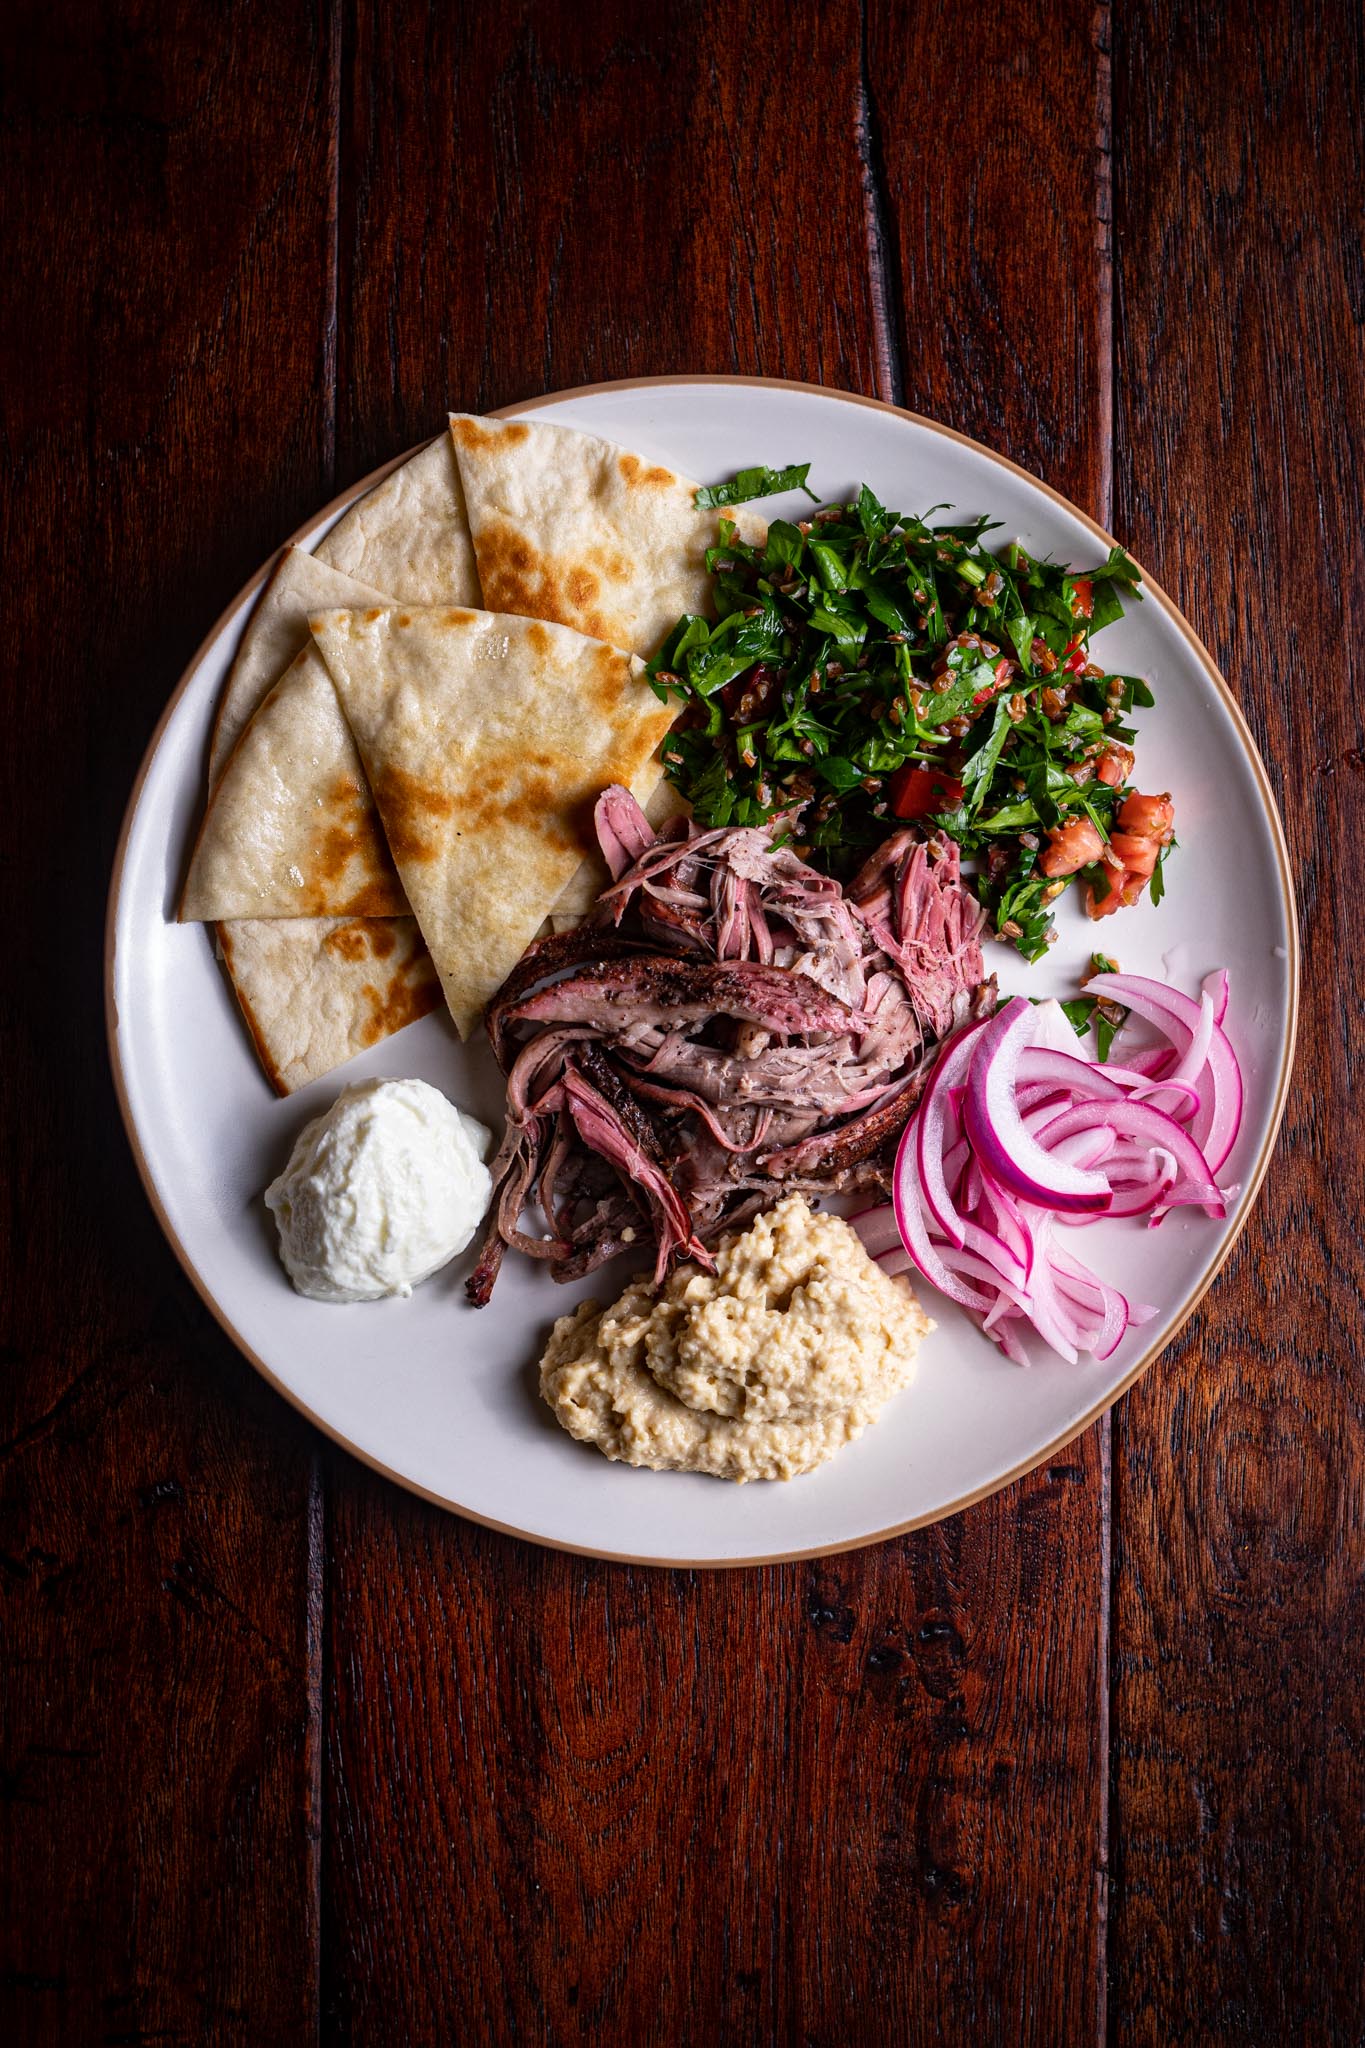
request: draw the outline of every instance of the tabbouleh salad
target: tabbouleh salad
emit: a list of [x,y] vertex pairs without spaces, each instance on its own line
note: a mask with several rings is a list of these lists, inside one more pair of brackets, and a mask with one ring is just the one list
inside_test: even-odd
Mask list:
[[[1163,863],[1174,838],[1170,798],[1143,796],[1132,787],[1134,710],[1154,703],[1146,682],[1092,660],[1091,639],[1142,595],[1140,571],[1120,546],[1082,572],[1030,557],[1017,542],[988,548],[989,517],[941,523],[887,509],[864,485],[852,503],[827,505],[798,522],[774,520],[762,547],[744,544],[722,512],[718,543],[707,552],[717,616],[684,615],[648,668],[657,694],[682,698],[686,710],[665,745],[666,772],[704,826],[756,824],[790,813],[792,837],[810,860],[844,876],[900,821],[926,834],[946,833],[976,866],[975,885],[996,933],[1033,961],[1052,943],[1054,902],[1079,877],[1092,918],[1163,890]],[[808,464],[777,471],[756,469],[696,495],[699,508],[718,508],[797,487],[807,490]]]

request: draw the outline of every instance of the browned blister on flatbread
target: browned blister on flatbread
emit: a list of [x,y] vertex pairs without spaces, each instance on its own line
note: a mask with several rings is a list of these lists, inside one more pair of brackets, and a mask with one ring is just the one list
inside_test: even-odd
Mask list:
[[[704,556],[718,538],[717,514],[696,510],[694,484],[662,465],[596,437],[554,425],[451,415],[451,431],[486,609],[549,620],[645,656],[653,654],[682,613],[710,611],[711,589]],[[730,514],[742,539],[761,542],[767,532],[763,521],[742,506]]]
[[230,755],[209,804],[190,867],[180,914],[184,919],[213,921],[246,917],[396,916],[409,908],[374,807],[365,774],[324,661],[311,644],[301,652],[259,708]]
[[[247,625],[218,713],[209,762],[211,791],[261,702],[308,643],[307,613],[330,606],[386,604],[394,597],[425,602],[478,603],[479,589],[452,443],[444,432],[345,513],[313,553],[285,549]],[[310,918],[288,914],[218,922],[221,951],[267,1074],[282,1093],[302,1085],[435,1007],[440,986],[411,917]],[[291,913],[303,908],[401,910],[406,906],[343,721],[335,714],[349,763],[314,790],[313,818],[294,824],[308,857],[267,862],[275,893],[249,899]],[[247,831],[257,882],[268,847]],[[220,865],[214,883],[227,885],[231,873]]]
[[442,998],[439,980],[413,917],[246,920],[222,923],[217,930],[225,964],[266,1075],[279,1094],[290,1093],[435,1009]]
[[673,715],[650,691],[639,659],[554,624],[462,608],[395,608],[329,612],[311,623],[356,740],[406,895],[437,965],[452,1015],[464,1036],[473,1030],[485,1006],[594,846],[592,810],[601,789],[615,781],[648,796],[657,778],[655,751]]

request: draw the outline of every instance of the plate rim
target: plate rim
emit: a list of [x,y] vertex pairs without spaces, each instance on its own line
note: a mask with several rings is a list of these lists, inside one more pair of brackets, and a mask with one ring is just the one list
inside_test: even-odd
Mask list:
[[[688,1559],[619,1551],[561,1541],[476,1512],[392,1469],[317,1415],[246,1341],[204,1281],[162,1203],[133,1115],[120,1054],[115,969],[118,920],[128,842],[149,772],[171,719],[206,655],[240,607],[258,594],[283,550],[361,497],[438,435],[419,442],[350,484],[296,527],[224,607],[185,665],[147,742],[124,809],[112,866],[104,926],[103,979],[106,1044],[119,1111],[141,1183],[161,1230],[194,1290],[237,1350],[282,1398],[324,1436],[381,1477],[461,1519],[549,1550],[608,1562],[665,1569],[729,1571],[847,1554],[947,1520],[1043,1466],[1077,1440],[1124,1396],[1178,1338],[1225,1266],[1255,1209],[1284,1119],[1296,1048],[1301,994],[1301,953],[1296,895],[1283,821],[1265,763],[1237,699],[1201,638],[1173,600],[1134,555],[1145,589],[1191,649],[1223,703],[1253,770],[1270,826],[1286,917],[1289,1017],[1264,1141],[1246,1177],[1239,1215],[1207,1274],[1163,1340],[1141,1355],[1120,1382],[1045,1447],[950,1503],[852,1540],[731,1558]],[[802,380],[722,373],[659,374],[579,385],[494,409],[488,417],[516,417],[577,398],[662,386],[758,387],[811,395],[880,410],[971,450],[1045,494],[1108,548],[1118,544],[1104,527],[1044,479],[980,441],[927,416],[885,400]]]

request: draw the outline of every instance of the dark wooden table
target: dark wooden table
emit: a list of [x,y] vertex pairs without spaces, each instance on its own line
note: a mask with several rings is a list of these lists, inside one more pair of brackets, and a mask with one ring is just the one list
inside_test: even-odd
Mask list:
[[[11,0],[0,89],[5,769],[3,1447],[2,2038],[43,2043],[477,2042],[1356,2043],[1363,2037],[1365,1661],[1360,946],[1363,337],[1362,12],[1347,0],[955,6],[816,0],[728,5]],[[674,370],[789,375],[901,401],[979,437],[1042,475],[1123,536],[1189,613],[1244,704],[1285,804],[1307,946],[1299,1067],[1279,1155],[1256,1216],[1199,1315],[1132,1395],[1052,1465],[946,1524],[846,1558],[733,1575],[622,1569],[541,1552],[431,1510],[324,1445],[236,1356],[182,1278],[142,1196],[118,1121],[102,1043],[100,923],[126,790],[163,701],[211,619],[284,533],[347,481],[439,427],[447,404],[481,409],[587,381]]]

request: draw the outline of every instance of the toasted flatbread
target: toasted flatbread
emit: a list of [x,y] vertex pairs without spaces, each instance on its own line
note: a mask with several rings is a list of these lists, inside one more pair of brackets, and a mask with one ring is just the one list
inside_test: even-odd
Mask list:
[[[385,591],[391,600],[420,605],[477,605],[482,601],[458,470],[449,436],[444,434],[408,460],[347,511],[316,548],[315,560]],[[325,609],[366,599],[323,599],[313,609]]]
[[213,789],[232,750],[263,700],[308,641],[307,620],[310,612],[338,606],[360,606],[389,602],[387,594],[323,564],[300,547],[290,545],[283,550],[249,619],[220,699],[210,746],[208,785]]
[[658,776],[655,754],[673,715],[650,691],[639,659],[551,623],[466,609],[393,607],[330,612],[311,623],[355,737],[404,889],[437,967],[452,1016],[465,1037],[593,847],[592,808],[603,787],[615,780],[648,797]]
[[[710,611],[710,589],[704,554],[718,539],[718,514],[695,509],[694,484],[646,458],[591,435],[559,426],[454,414],[450,424],[485,608],[552,621],[640,655],[653,655],[682,613]],[[731,514],[741,538],[757,542],[767,534],[764,522],[741,506]]]
[[[286,549],[250,620],[220,706],[210,754],[211,790],[254,712],[308,642],[307,615],[318,608],[386,603],[393,597],[457,603],[480,601],[476,569],[449,434],[441,434],[342,517],[312,555],[298,548]],[[290,916],[217,923],[220,950],[267,1074],[281,1093],[301,1086],[436,1006],[440,987],[412,919],[319,921]],[[305,876],[310,902],[327,901],[318,874]]]
[[218,929],[225,963],[264,1070],[278,1094],[289,1094],[439,1006],[441,986],[413,918],[380,919],[256,919],[225,922]]
[[266,697],[230,755],[211,798],[192,860],[180,912],[184,920],[344,916],[392,917],[409,909],[376,814],[364,772],[325,663],[310,641]]

